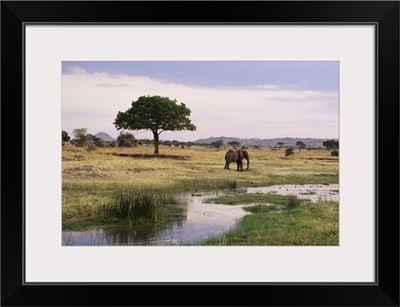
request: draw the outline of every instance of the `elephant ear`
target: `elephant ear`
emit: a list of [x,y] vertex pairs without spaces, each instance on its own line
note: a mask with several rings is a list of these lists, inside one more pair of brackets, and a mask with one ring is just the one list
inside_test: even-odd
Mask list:
[[243,159],[244,157],[243,151],[240,149],[237,151],[238,153],[239,158]]

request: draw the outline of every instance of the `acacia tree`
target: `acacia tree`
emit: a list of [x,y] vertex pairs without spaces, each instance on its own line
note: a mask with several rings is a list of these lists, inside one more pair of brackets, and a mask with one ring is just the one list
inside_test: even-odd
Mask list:
[[178,104],[176,100],[172,100],[167,97],[155,96],[140,96],[137,101],[132,101],[131,107],[124,112],[118,112],[114,124],[117,130],[125,129],[126,130],[147,130],[153,132],[154,142],[154,154],[159,154],[159,135],[164,131],[180,131],[185,130],[194,131],[196,130],[196,126],[192,124],[189,118],[191,111],[184,103]]
[[219,141],[215,141],[210,144],[212,146],[216,148],[218,152],[219,148],[220,148],[224,145],[223,140],[217,140]]
[[303,142],[301,141],[297,141],[296,144],[296,146],[300,149],[298,150],[304,149],[308,146]]
[[236,141],[230,141],[232,142],[228,142],[228,145],[234,146],[233,147],[241,145],[240,144],[240,143]]
[[329,150],[335,150],[339,149],[339,142],[338,140],[330,139],[332,140],[328,140],[324,142],[323,141],[323,146],[327,148]]

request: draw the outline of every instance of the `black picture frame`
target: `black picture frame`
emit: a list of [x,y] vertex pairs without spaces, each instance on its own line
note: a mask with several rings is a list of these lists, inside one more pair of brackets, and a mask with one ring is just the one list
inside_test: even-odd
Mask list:
[[[399,1],[186,1],[1,1],[1,204],[1,306],[7,306],[327,306],[399,306]],[[108,283],[92,284],[24,284],[24,193],[25,189],[24,164],[25,159],[24,144],[25,140],[24,119],[24,24],[33,22],[47,24],[67,24],[71,23],[88,24],[115,23],[218,24],[274,23],[279,24],[376,24],[376,146],[376,243],[376,283],[337,283],[305,284],[287,283],[194,283],[112,284]],[[39,146],[46,146],[41,139]]]

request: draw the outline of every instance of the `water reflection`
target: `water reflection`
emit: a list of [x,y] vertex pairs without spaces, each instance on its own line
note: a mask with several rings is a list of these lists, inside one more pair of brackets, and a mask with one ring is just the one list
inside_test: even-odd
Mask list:
[[288,184],[286,185],[278,185],[265,187],[261,187],[247,188],[245,193],[274,193],[280,195],[296,195],[298,198],[307,199],[312,202],[316,202],[326,200],[339,201],[339,185],[337,184],[321,185],[323,184]]
[[[204,199],[219,196],[215,193],[204,193],[201,195],[182,195],[180,198],[181,205],[171,205],[170,208],[174,218],[168,223],[145,225],[117,226],[100,228],[90,231],[64,231],[62,234],[62,245],[87,246],[104,246],[125,245],[148,246],[162,246],[181,245],[185,243],[190,243],[205,239],[211,236],[217,236],[228,230],[235,225],[236,221],[248,213],[239,205],[233,206],[204,203]],[[339,184],[331,185],[284,185],[241,189],[240,193],[274,193],[282,195],[296,195],[300,198],[306,198],[313,202],[321,200],[339,200]]]
[[181,205],[171,205],[171,209],[174,217],[172,221],[168,223],[145,225],[139,225],[105,227],[90,231],[64,231],[62,235],[63,245],[72,245],[76,246],[89,245],[105,245],[109,246],[116,245],[164,246],[171,245],[181,245],[184,243],[189,243],[208,238],[210,236],[218,235],[226,231],[231,227],[235,225],[236,221],[248,213],[243,210],[241,206],[231,206],[203,203],[204,199],[217,196],[215,193],[205,193],[201,195],[184,195],[180,196],[180,201]]

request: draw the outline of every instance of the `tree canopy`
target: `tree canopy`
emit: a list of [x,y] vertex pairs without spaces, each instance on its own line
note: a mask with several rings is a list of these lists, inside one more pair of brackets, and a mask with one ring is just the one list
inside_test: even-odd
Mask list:
[[285,156],[295,155],[294,154],[293,148],[287,148],[285,151]]
[[223,140],[217,140],[219,141],[215,141],[210,144],[212,146],[216,148],[217,148],[217,150],[223,146],[224,145]]
[[297,140],[296,145],[299,149],[303,149],[307,147],[307,146],[304,142],[300,141],[298,141]]
[[159,154],[159,135],[164,131],[180,131],[184,130],[195,131],[196,127],[191,121],[189,117],[192,111],[183,103],[178,104],[176,100],[172,100],[168,97],[154,96],[140,96],[137,101],[132,101],[131,107],[124,112],[118,112],[114,124],[117,130],[147,130],[153,132],[154,142],[154,153]]
[[323,146],[327,148],[329,150],[334,150],[339,149],[339,142],[338,140],[330,139],[332,140],[328,140],[324,142],[323,141]]
[[228,142],[228,145],[235,146],[239,146],[240,144],[240,143],[236,141],[235,141]]
[[77,146],[85,146],[90,136],[87,133],[87,128],[76,128],[78,129],[74,129],[73,132],[75,138],[73,140]]
[[62,130],[62,143],[67,142],[70,140],[70,137],[66,131]]

